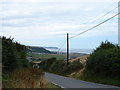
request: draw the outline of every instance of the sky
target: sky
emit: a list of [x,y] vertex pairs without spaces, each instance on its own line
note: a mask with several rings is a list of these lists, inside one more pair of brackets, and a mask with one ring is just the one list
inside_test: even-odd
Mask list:
[[[80,33],[85,30],[86,30],[103,21],[118,13],[118,8],[116,8],[118,5],[118,1],[120,0],[0,0],[0,36],[12,37],[16,41],[25,45],[36,46],[57,47],[59,47],[58,48],[62,46],[62,42],[67,39],[66,38],[66,34],[69,33],[69,37],[71,37]],[[79,48],[86,49],[93,49],[99,46],[102,41],[106,41],[107,40],[113,43],[117,44],[118,42],[118,17],[116,17],[90,31],[76,37],[70,39],[70,48],[75,48],[75,49]],[[66,42],[63,46],[64,49],[66,46]],[[105,15],[105,14],[111,11],[109,14]],[[103,16],[104,14],[105,16],[101,18],[99,17]]]

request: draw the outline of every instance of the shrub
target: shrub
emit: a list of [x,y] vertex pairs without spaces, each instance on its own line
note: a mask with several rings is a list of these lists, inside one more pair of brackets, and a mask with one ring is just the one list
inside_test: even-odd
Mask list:
[[75,61],[71,63],[69,63],[69,65],[64,67],[63,71],[65,74],[69,74],[76,71],[81,70],[79,69],[83,68],[83,65],[79,62]]
[[39,66],[42,70],[49,71],[50,66],[51,68],[52,63],[56,61],[56,58],[51,58],[47,60],[41,62]]
[[50,68],[50,72],[58,73],[59,74],[63,71],[65,64],[66,63],[62,60],[58,60],[54,62],[53,63]]
[[28,61],[26,59],[26,46],[25,46],[13,41],[13,39],[4,37],[0,37],[1,40],[2,38],[2,58],[3,72],[10,72],[14,70],[19,68],[28,67]]
[[120,78],[120,47],[116,45],[112,44],[111,43],[106,41],[104,44],[102,41],[102,43],[90,56],[87,61],[86,67],[86,71],[88,75],[93,76],[101,75],[105,77],[113,77]]
[[69,63],[68,67],[66,63],[64,60],[57,60],[54,58],[50,58],[52,59],[48,59],[47,61],[42,61],[40,64],[40,69],[54,73],[63,75],[68,74],[69,74],[76,71],[81,69],[83,66],[80,62],[75,62],[77,61],[70,63]]

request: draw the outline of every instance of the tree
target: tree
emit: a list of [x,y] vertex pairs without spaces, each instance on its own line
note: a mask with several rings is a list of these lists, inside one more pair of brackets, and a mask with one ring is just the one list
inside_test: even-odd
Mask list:
[[17,42],[14,42],[12,38],[11,40],[11,36],[10,38],[2,37],[1,36],[2,40],[2,58],[3,72],[10,71],[12,71],[19,68],[26,67],[28,66],[28,61],[26,59],[26,46],[22,45]]
[[86,68],[87,75],[88,74],[92,76],[99,75],[101,75],[107,77],[116,77],[120,78],[120,47],[117,45],[115,45],[107,41],[104,43],[103,41],[101,44],[90,56],[87,61]]

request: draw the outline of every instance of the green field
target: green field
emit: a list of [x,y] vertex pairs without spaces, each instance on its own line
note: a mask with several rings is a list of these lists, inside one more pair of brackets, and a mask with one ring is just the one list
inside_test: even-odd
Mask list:
[[66,54],[45,54],[33,53],[28,53],[28,56],[32,56],[34,58],[46,59],[53,58],[53,57],[57,59],[58,60],[64,60],[66,58]]

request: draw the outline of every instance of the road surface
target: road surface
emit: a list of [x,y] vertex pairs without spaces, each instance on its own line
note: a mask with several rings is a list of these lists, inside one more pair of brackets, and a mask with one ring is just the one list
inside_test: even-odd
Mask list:
[[120,90],[120,87],[113,86],[101,84],[94,83],[88,82],[83,81],[74,79],[72,78],[64,77],[62,76],[49,73],[46,73],[45,71],[45,77],[48,81],[61,87],[62,88],[68,89],[73,88],[83,88],[81,89],[80,90],[84,89],[82,90],[86,90],[88,88],[93,88],[90,90],[99,90],[99,88],[102,88],[100,90]]

